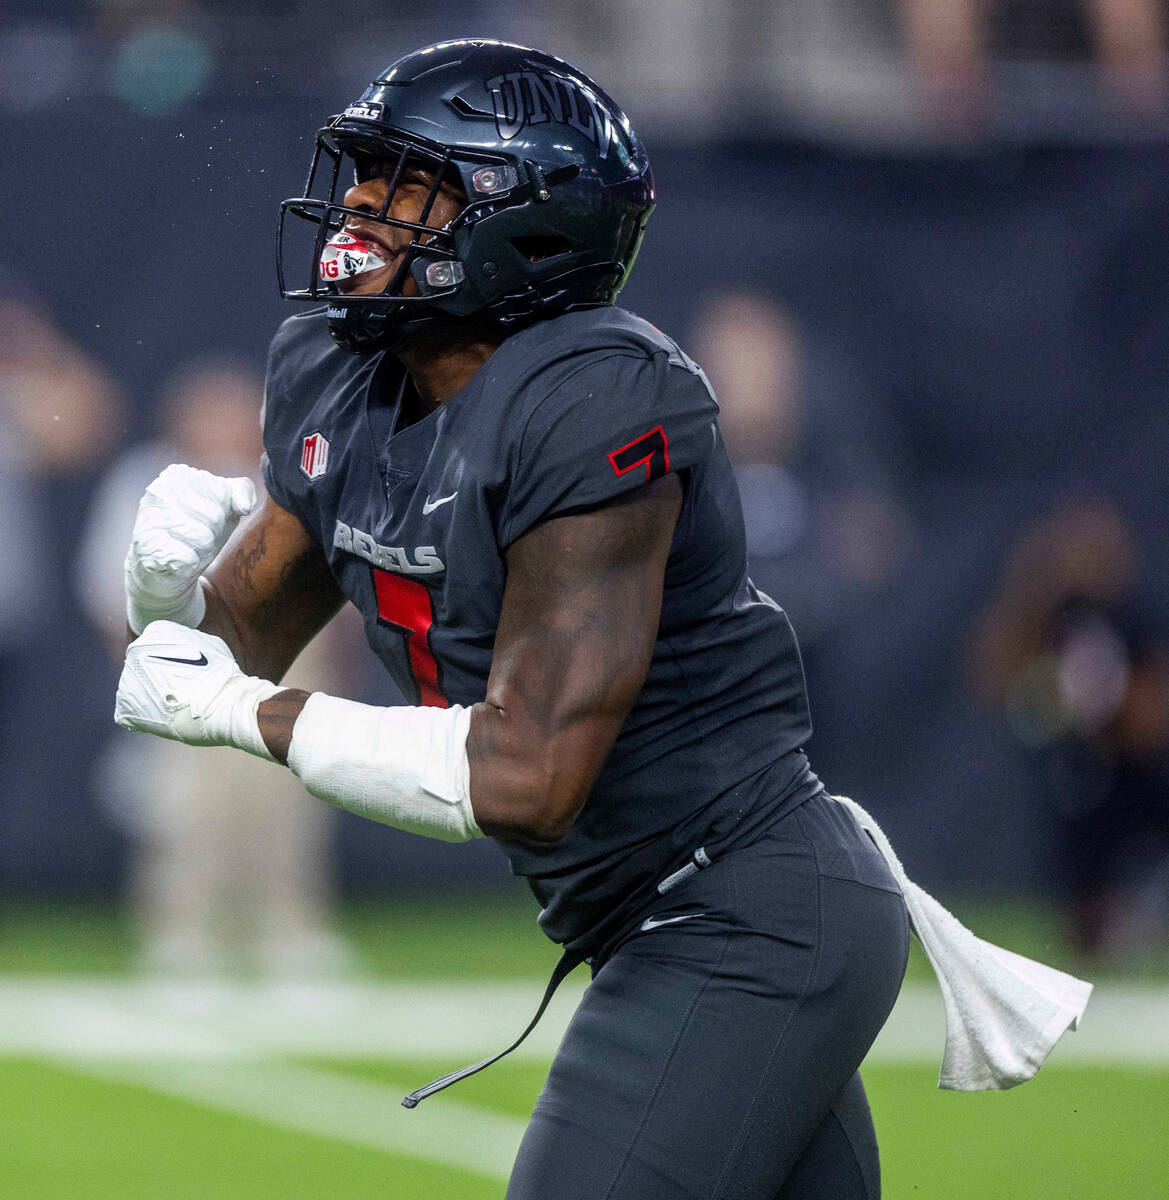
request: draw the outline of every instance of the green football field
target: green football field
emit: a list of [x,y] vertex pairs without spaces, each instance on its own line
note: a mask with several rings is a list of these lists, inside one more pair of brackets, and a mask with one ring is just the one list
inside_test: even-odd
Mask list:
[[[584,980],[570,980],[531,1049],[407,1113],[398,1100],[415,1086],[505,1044],[534,1008],[554,954],[536,935],[525,907],[474,904],[471,919],[455,905],[355,910],[345,927],[365,966],[361,977],[332,983],[272,986],[251,979],[185,984],[137,980],[132,973],[132,939],[122,918],[89,910],[24,909],[8,913],[0,930],[0,1195],[7,1200],[178,1198],[502,1197],[511,1154],[540,1087],[548,1056]],[[1102,980],[1081,1032],[1067,1036],[1037,1080],[1006,1093],[964,1095],[937,1091],[936,1001],[921,962],[914,960],[905,997],[913,1002],[892,1046],[875,1055],[865,1073],[881,1140],[886,1197],[1159,1198],[1169,1196],[1169,1004],[1163,975]],[[1058,945],[1020,944],[1007,913],[986,933],[1060,965]],[[1042,942],[1042,920],[1027,921],[1028,937]]]

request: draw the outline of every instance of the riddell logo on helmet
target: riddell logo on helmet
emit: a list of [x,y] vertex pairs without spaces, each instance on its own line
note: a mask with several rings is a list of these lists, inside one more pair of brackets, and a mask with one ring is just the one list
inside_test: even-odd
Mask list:
[[551,121],[578,129],[595,144],[600,158],[605,160],[610,146],[618,136],[612,121],[595,95],[588,89],[572,80],[526,70],[507,73],[485,80],[485,86],[492,96],[497,130],[502,139],[511,140],[526,127]]

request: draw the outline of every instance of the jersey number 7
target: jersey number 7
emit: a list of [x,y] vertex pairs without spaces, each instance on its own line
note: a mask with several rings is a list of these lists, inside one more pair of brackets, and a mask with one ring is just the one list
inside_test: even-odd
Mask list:
[[372,568],[379,620],[404,634],[410,669],[417,695],[417,702],[423,705],[443,708],[450,707],[438,686],[438,664],[429,646],[429,633],[434,620],[431,590],[419,582],[376,567]]
[[669,472],[668,440],[663,428],[659,425],[615,451],[611,452],[607,456],[617,476],[622,476],[641,466],[645,466],[647,483]]

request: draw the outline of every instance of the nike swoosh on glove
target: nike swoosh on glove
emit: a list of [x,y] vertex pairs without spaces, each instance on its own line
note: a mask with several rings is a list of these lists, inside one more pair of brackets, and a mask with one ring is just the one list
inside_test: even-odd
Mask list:
[[206,604],[198,581],[235,530],[241,517],[251,512],[256,504],[255,487],[247,477],[225,478],[182,464],[171,464],[149,486],[141,499],[124,568],[128,622],[136,634],[154,620],[172,620],[193,628],[203,619]]
[[125,729],[147,732],[193,745],[230,745],[272,760],[258,729],[257,705],[283,689],[277,684],[243,674],[226,643],[219,637],[166,620],[151,623],[129,647],[117,692],[114,720]]

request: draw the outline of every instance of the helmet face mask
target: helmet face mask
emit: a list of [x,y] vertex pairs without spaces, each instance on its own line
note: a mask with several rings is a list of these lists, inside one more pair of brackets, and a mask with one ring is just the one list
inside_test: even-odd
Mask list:
[[[281,293],[287,298],[328,304],[330,331],[341,346],[355,352],[399,348],[418,332],[471,318],[493,322],[504,331],[542,316],[612,301],[627,277],[654,203],[649,163],[628,121],[608,97],[566,63],[541,52],[497,42],[476,40],[445,43],[416,52],[390,66],[356,102],[320,130],[304,196],[286,200],[281,207],[278,266]],[[376,245],[353,244],[349,233],[381,232],[400,257],[381,291],[355,293],[346,281],[377,263]],[[376,174],[387,180],[381,211],[345,207],[345,192]],[[420,174],[430,187],[413,220],[403,220],[394,198],[406,179]],[[460,196],[461,208],[439,228],[429,224],[439,191]]]
[[[319,133],[305,196],[285,201],[281,206],[278,269],[281,292],[285,297],[329,303],[330,308],[374,317],[378,325],[407,322],[427,315],[422,311],[434,298],[452,295],[456,265],[453,235],[449,225],[437,229],[428,223],[435,200],[450,169],[449,159],[381,138],[376,144],[332,138],[327,128]],[[344,286],[364,271],[356,253],[351,256],[343,247],[355,221],[367,228],[385,227],[387,244],[397,245],[408,238],[391,277],[379,293],[357,293]],[[284,264],[294,247],[303,264],[304,238],[289,238],[286,222],[290,215],[310,222],[311,245],[308,283],[299,289],[289,288]],[[418,171],[432,178],[415,223],[390,215],[390,208],[403,181]],[[342,202],[351,185],[365,182],[378,174],[388,179],[381,211],[350,207]],[[356,231],[347,239],[364,252],[367,248]],[[442,287],[442,273],[430,269],[444,263],[450,281]],[[407,283],[417,269],[414,288]]]

